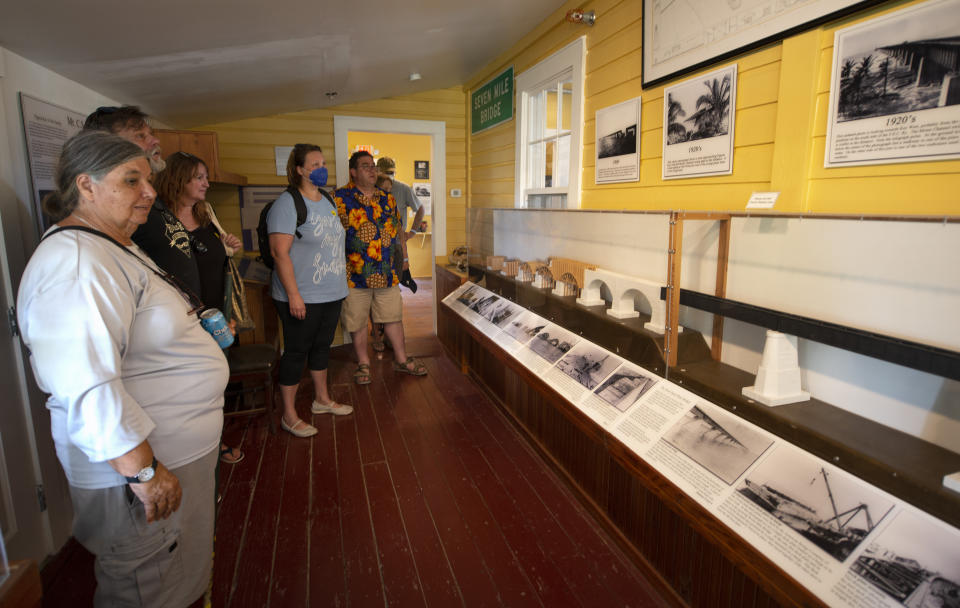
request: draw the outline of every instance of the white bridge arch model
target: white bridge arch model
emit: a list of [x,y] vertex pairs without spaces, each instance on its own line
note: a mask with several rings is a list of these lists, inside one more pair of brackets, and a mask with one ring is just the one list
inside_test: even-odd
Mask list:
[[[644,324],[644,328],[661,334],[665,333],[666,311],[666,301],[660,299],[661,283],[600,269],[586,269],[584,273],[584,279],[580,297],[575,301],[584,306],[594,306],[606,304],[600,296],[601,287],[605,285],[610,291],[612,298],[612,307],[607,310],[607,314],[620,319],[638,317],[639,313],[634,306],[636,295],[641,295],[650,307],[651,320]],[[682,327],[678,327],[678,332],[682,332]]]
[[[584,306],[596,306],[606,304],[601,297],[601,287],[606,286],[611,293],[613,305],[606,312],[613,317],[621,319],[638,317],[639,313],[635,308],[636,295],[640,295],[650,307],[651,320],[643,325],[645,329],[661,334],[665,334],[666,302],[660,299],[661,283],[600,269],[592,264],[552,256],[547,263],[537,260],[522,261],[507,259],[503,256],[486,256],[486,268],[523,282],[532,282],[534,287],[552,289],[557,296],[581,295],[575,301]],[[682,327],[678,327],[678,332],[682,332]]]

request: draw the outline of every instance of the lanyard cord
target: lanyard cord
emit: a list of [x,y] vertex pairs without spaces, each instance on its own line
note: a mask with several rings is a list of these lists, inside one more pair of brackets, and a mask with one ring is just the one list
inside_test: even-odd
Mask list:
[[178,291],[193,309],[187,314],[198,313],[203,309],[202,301],[193,291],[190,287],[173,275],[165,271],[157,269],[131,250],[110,236],[103,232],[90,227],[70,225],[72,226],[60,226],[42,237],[41,241],[57,233],[70,230],[81,231],[98,236],[107,240],[137,260],[152,272]]

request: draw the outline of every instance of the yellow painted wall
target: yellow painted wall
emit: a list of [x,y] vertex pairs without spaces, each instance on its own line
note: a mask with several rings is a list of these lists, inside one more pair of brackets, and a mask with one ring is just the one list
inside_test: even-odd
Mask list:
[[[466,189],[465,124],[465,96],[460,86],[397,97],[393,97],[332,107],[207,125],[195,125],[193,129],[215,131],[218,135],[221,166],[224,170],[245,175],[251,185],[286,184],[286,177],[275,176],[274,146],[289,146],[300,142],[317,144],[324,149],[331,183],[343,184],[348,180],[346,168],[339,172],[335,162],[333,116],[341,115],[420,120],[441,120],[445,122],[446,143],[446,188]],[[226,230],[239,234],[240,227],[238,191],[233,187],[216,186],[210,197]],[[465,243],[465,197],[455,198],[447,197],[447,241],[449,250]],[[437,161],[431,158],[431,172]]]
[[[419,183],[431,183],[431,179],[421,180],[414,180],[414,160],[426,160],[430,162],[430,177],[433,177],[434,165],[431,155],[431,137],[427,135],[350,131],[348,135],[348,150],[352,153],[360,146],[368,146],[376,160],[384,156],[392,158],[396,164],[396,179],[409,185],[415,181]],[[431,237],[423,235],[415,238],[407,244],[411,274],[415,277],[428,277],[432,275],[433,265],[433,257],[431,253]],[[414,215],[408,210],[407,227],[411,228]],[[430,225],[432,216],[426,214],[423,219]]]
[[[823,169],[834,31],[919,2],[904,0],[868,10],[703,69],[700,74],[737,62],[738,72],[733,174],[727,176],[663,181],[661,177],[663,86],[641,89],[641,27],[642,3],[636,0],[596,0],[587,2],[569,1],[510,49],[466,83],[465,116],[469,117],[469,94],[511,64],[518,75],[580,36],[586,36],[587,57],[584,108],[581,208],[594,209],[634,209],[743,210],[752,191],[781,191],[776,210],[787,212],[891,214],[960,214],[960,161],[910,163]],[[642,96],[640,182],[595,186],[595,111],[637,96]],[[514,207],[514,165],[516,120],[467,138],[469,208]],[[566,23],[563,18],[567,10],[580,7],[598,13],[594,27]],[[668,83],[673,84],[698,75],[692,74]]]
[[351,131],[348,135],[348,147],[351,153],[355,151],[356,145],[363,145],[372,146],[374,158],[378,159],[385,156],[392,158],[396,163],[396,178],[409,185],[414,181],[430,181],[428,180],[414,180],[414,173],[413,164],[414,160],[424,160],[431,161],[431,178],[433,166],[431,155],[431,137],[427,135],[416,135],[412,134]]

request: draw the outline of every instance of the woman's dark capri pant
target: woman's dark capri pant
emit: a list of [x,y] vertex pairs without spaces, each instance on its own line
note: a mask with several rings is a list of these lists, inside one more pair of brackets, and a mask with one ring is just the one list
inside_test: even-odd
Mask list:
[[305,303],[306,313],[304,320],[298,320],[290,314],[288,302],[274,300],[283,329],[284,349],[279,368],[279,384],[287,386],[298,385],[306,361],[311,371],[322,371],[328,368],[330,346],[334,337],[343,300],[324,303]]

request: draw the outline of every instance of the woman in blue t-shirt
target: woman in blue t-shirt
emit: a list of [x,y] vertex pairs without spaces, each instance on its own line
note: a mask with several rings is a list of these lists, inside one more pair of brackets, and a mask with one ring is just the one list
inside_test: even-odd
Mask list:
[[327,172],[321,147],[310,144],[296,144],[291,152],[287,164],[287,182],[303,197],[307,211],[306,222],[298,227],[294,195],[285,191],[272,205],[267,215],[270,251],[275,263],[272,278],[272,295],[281,321],[285,347],[279,366],[279,381],[283,407],[281,427],[297,437],[309,437],[317,433],[317,429],[299,418],[295,408],[295,398],[305,361],[308,365],[314,386],[314,400],[310,411],[315,414],[331,413],[337,415],[351,414],[352,406],[337,403],[330,397],[327,385],[327,368],[330,348],[339,318],[341,305],[347,293],[345,254],[345,234],[333,203],[320,187],[326,184]]

